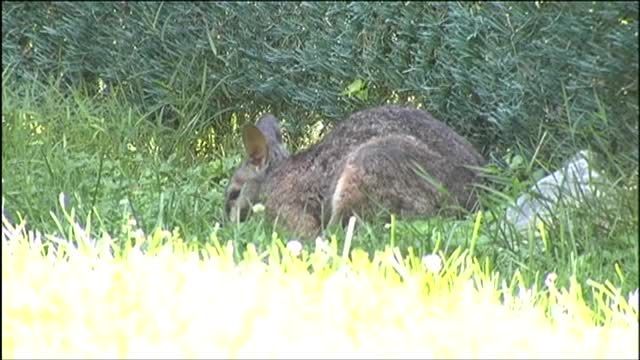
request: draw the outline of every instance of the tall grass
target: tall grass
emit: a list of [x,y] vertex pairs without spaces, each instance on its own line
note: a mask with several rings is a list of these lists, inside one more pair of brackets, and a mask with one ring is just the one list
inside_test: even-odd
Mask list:
[[[637,358],[638,336],[638,293],[627,294],[608,283],[590,282],[582,287],[573,276],[568,286],[558,286],[552,272],[543,283],[530,284],[519,275],[504,278],[460,248],[447,255],[440,251],[420,259],[414,255],[401,256],[398,248],[386,247],[370,255],[361,249],[339,249],[337,242],[319,242],[309,251],[286,245],[277,237],[261,252],[252,245],[243,250],[214,232],[205,247],[195,247],[178,233],[158,230],[146,235],[130,224],[126,226],[134,235],[135,244],[121,253],[112,251],[120,246],[107,234],[95,239],[79,231],[77,223],[66,221],[62,228],[73,228],[74,236],[56,239],[57,249],[44,252],[46,234],[25,232],[5,222],[6,238],[2,243],[2,358],[180,358],[342,358],[346,357],[391,358]],[[589,307],[581,294],[585,290],[594,294],[595,305]]]

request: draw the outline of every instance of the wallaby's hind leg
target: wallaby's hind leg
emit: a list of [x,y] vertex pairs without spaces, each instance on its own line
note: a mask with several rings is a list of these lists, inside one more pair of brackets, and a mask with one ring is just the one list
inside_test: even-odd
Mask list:
[[353,211],[362,206],[366,200],[363,192],[362,192],[365,181],[365,169],[358,164],[347,162],[336,180],[334,190],[331,199],[331,216],[327,226],[328,227],[338,224],[343,225],[345,219],[352,215]]
[[410,217],[435,215],[447,205],[455,204],[458,199],[466,195],[464,189],[466,184],[472,177],[464,168],[442,155],[433,151],[413,137],[404,135],[395,135],[371,140],[360,147],[349,156],[334,183],[331,201],[332,212],[329,226],[338,223],[343,223],[349,216],[356,214],[362,217],[372,216],[379,209],[388,210],[400,216]]

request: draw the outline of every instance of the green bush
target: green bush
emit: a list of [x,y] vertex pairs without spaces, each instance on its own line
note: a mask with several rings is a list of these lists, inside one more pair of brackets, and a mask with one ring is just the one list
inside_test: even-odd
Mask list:
[[[500,153],[519,142],[530,155],[537,144],[534,136],[542,126],[550,127],[551,135],[564,136],[556,126],[569,101],[577,117],[572,127],[599,122],[584,116],[594,111],[593,93],[599,97],[622,136],[616,143],[601,144],[609,151],[631,153],[637,162],[638,28],[638,6],[636,2],[550,3],[451,3],[299,2],[157,3],[151,2],[85,3],[65,2],[43,3],[12,2],[3,5],[3,70],[17,73],[21,77],[59,76],[63,83],[85,88],[93,95],[102,87],[125,93],[127,100],[146,114],[159,115],[164,123],[182,125],[188,132],[214,125],[218,141],[232,130],[230,118],[235,113],[241,121],[252,121],[260,111],[271,111],[284,118],[295,143],[317,119],[335,121],[360,108],[389,101],[420,104],[468,136],[488,154],[495,150]],[[559,149],[543,147],[542,154],[555,155]],[[363,81],[349,92],[344,90],[357,79]]]

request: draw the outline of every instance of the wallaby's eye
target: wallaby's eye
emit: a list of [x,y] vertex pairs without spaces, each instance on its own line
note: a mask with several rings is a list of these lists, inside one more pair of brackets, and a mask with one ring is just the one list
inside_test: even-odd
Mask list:
[[234,190],[229,193],[229,200],[231,200],[232,201],[237,199],[240,193],[240,190]]

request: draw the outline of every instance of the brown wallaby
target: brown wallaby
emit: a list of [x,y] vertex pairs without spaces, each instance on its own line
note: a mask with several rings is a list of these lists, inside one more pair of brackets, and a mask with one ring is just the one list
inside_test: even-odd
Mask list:
[[244,220],[250,212],[252,204],[263,203],[268,217],[300,237],[311,238],[317,235],[326,227],[337,223],[341,224],[352,215],[371,219],[381,208],[403,217],[414,217],[456,213],[455,208],[471,210],[477,201],[471,185],[478,180],[478,172],[472,168],[484,165],[485,161],[469,142],[450,128],[424,111],[406,107],[387,105],[357,112],[335,126],[319,143],[291,157],[283,145],[278,120],[270,114],[263,116],[255,125],[248,125],[243,130],[243,141],[247,157],[230,179],[225,196],[225,212],[233,222]]

